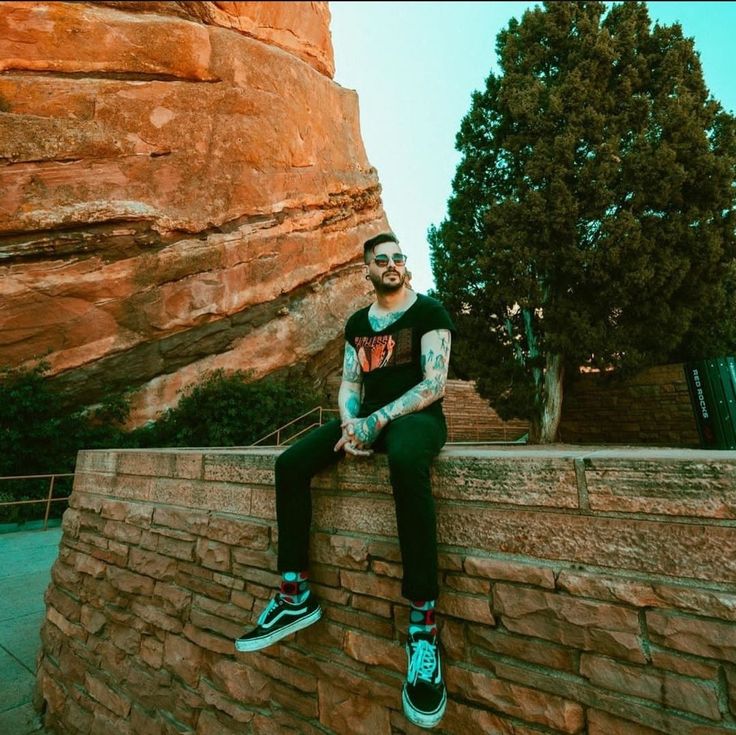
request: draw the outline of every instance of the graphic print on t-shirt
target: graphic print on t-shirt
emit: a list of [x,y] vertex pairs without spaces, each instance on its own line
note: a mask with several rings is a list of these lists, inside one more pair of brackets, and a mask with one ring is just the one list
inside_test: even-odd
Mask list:
[[355,347],[362,372],[367,373],[380,368],[411,362],[412,355],[411,346],[411,329],[404,329],[393,335],[360,336],[355,338]]

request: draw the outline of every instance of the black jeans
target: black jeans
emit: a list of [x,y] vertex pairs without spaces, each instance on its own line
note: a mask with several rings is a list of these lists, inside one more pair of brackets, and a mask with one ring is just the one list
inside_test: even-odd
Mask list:
[[[387,452],[404,574],[401,594],[410,600],[432,600],[438,597],[436,519],[430,479],[430,464],[446,441],[447,431],[444,417],[429,412],[417,412],[399,418],[389,423],[373,445],[374,450]],[[278,567],[280,571],[300,571],[309,569],[308,549],[311,520],[311,479],[318,472],[340,459],[342,452],[337,453],[332,450],[342,434],[339,420],[333,420],[310,433],[279,456],[276,462],[276,503],[279,537]]]

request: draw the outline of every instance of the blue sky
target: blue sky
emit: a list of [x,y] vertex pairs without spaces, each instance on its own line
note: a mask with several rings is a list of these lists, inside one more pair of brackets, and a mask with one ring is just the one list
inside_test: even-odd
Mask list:
[[[525,9],[537,3],[517,2],[359,2],[337,0],[330,3],[337,83],[359,92],[361,130],[369,160],[376,167],[383,189],[383,202],[389,220],[408,255],[416,289],[424,293],[433,285],[426,234],[428,227],[444,219],[452,180],[459,158],[453,144],[463,116],[469,109],[472,90],[481,89],[490,70],[496,70],[495,38],[511,17],[520,18]],[[651,19],[666,24],[681,22],[685,36],[694,37],[710,92],[730,112],[736,111],[736,86],[731,79],[733,65],[733,35],[736,28],[736,2],[649,2]]]

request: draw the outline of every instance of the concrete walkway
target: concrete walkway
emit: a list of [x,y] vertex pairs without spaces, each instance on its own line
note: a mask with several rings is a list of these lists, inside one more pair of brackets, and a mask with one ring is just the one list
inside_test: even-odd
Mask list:
[[43,733],[39,718],[31,703],[35,682],[36,656],[40,647],[39,631],[44,615],[44,592],[49,583],[51,566],[57,557],[62,528],[54,528],[47,531],[28,531],[0,534],[0,732],[4,735],[29,735],[33,733]]

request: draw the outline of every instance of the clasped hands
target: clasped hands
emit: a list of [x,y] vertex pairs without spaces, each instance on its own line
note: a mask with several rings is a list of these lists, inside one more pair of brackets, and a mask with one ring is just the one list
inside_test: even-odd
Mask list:
[[333,451],[337,452],[343,449],[346,454],[357,456],[370,456],[373,452],[371,446],[384,426],[375,414],[371,414],[368,418],[352,418],[344,420],[341,425],[342,431],[342,436],[335,446]]

